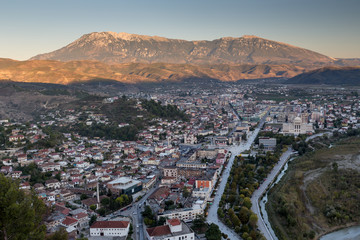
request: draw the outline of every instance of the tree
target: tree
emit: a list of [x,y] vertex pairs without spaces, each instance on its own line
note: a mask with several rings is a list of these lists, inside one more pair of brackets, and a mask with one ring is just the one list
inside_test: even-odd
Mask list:
[[144,220],[145,225],[150,226],[156,225],[155,224],[155,220],[151,219],[147,217],[145,217]]
[[104,206],[105,206],[109,205],[110,201],[110,199],[108,198],[104,198],[101,200],[101,204]]
[[338,164],[335,162],[333,162],[332,167],[334,172],[337,173],[338,169]]
[[313,239],[315,236],[316,235],[314,231],[310,231],[309,236],[308,234],[309,238],[309,239]]
[[147,217],[152,219],[153,217],[153,213],[151,208],[149,207],[151,206],[146,205],[145,208],[144,212],[142,213],[143,217]]
[[106,215],[106,209],[105,208],[101,208],[96,211],[102,216],[105,217]]
[[200,230],[205,228],[208,225],[205,222],[205,217],[203,215],[199,215],[194,219],[193,224],[193,229],[198,230],[196,231],[200,231]]
[[83,193],[82,195],[81,193],[80,200],[82,200],[87,199],[89,197],[87,195]]
[[188,189],[186,188],[188,187],[184,187],[183,190],[183,197],[186,198],[190,196],[190,193]]
[[166,221],[166,218],[164,217],[160,217],[157,223],[158,226],[164,225]]
[[245,207],[242,207],[239,213],[239,218],[242,223],[245,224],[249,221],[249,209]]
[[244,203],[243,204],[246,208],[250,209],[252,205],[251,200],[249,197],[245,197],[244,199]]
[[96,215],[92,215],[89,222],[89,226],[91,226],[95,221],[96,223],[97,217]]
[[19,189],[19,184],[11,179],[4,176],[0,173],[0,239],[8,240],[13,239],[45,239],[46,226],[42,224],[43,213],[44,215],[46,208],[43,202],[38,198],[34,192],[28,193]]
[[93,211],[95,211],[97,207],[96,206],[95,204],[94,204],[90,206],[90,209]]
[[216,224],[212,223],[208,229],[205,234],[206,239],[209,240],[221,240],[221,232],[219,228]]
[[241,137],[242,140],[245,141],[247,140],[247,135],[245,131],[244,133]]
[[220,208],[218,208],[217,213],[219,217],[220,218],[224,218],[224,213],[222,209]]
[[258,218],[256,214],[251,214],[249,219],[249,223],[254,229],[256,226],[256,224],[258,220]]
[[107,196],[110,197],[112,196],[112,191],[109,189],[108,188]]
[[66,228],[60,228],[59,230],[50,235],[46,237],[46,240],[68,240],[68,235],[65,229]]
[[61,181],[61,176],[59,171],[55,176],[55,178],[59,181]]
[[120,197],[116,198],[116,202],[121,206],[119,207],[122,207],[128,204],[133,200],[131,199],[130,199],[128,195],[124,194],[123,193]]

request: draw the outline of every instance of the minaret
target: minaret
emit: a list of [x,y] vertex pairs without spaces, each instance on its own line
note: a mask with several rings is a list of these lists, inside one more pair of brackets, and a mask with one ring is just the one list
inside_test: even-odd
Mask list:
[[100,204],[99,190],[99,182],[97,182],[97,203]]

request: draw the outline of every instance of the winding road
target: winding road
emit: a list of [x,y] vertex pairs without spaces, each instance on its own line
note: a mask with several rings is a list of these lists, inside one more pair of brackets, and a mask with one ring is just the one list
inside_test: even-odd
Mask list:
[[263,195],[268,189],[271,185],[280,171],[286,163],[290,157],[292,153],[292,148],[289,148],[287,151],[282,154],[278,162],[277,163],[268,175],[265,181],[261,184],[257,190],[255,190],[251,198],[252,205],[251,209],[258,217],[258,228],[264,236],[266,239],[271,240],[277,239],[269,230],[261,214],[261,211],[259,205],[259,201]]

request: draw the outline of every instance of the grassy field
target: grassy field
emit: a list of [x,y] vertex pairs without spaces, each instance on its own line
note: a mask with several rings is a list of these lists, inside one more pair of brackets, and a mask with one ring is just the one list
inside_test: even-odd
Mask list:
[[333,148],[324,148],[308,153],[292,162],[289,166],[288,172],[278,184],[271,189],[268,197],[269,201],[266,207],[268,212],[271,224],[279,239],[313,239],[325,233],[335,229],[359,222],[360,218],[360,181],[360,155],[359,151],[360,139],[354,137],[341,140]]

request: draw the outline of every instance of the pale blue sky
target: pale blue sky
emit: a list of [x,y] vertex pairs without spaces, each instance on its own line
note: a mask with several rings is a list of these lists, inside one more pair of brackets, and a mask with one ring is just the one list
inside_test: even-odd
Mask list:
[[180,0],[130,0],[126,1],[116,0],[105,0],[101,1],[87,0],[0,0],[0,57],[4,57],[22,60],[27,59],[37,54],[53,51],[68,44],[86,33],[104,31],[124,32],[148,35],[153,35],[190,40],[211,40],[226,36],[239,37],[243,35],[256,35],[260,37],[287,43],[319,52],[332,57],[360,57],[360,0],[228,0]]

